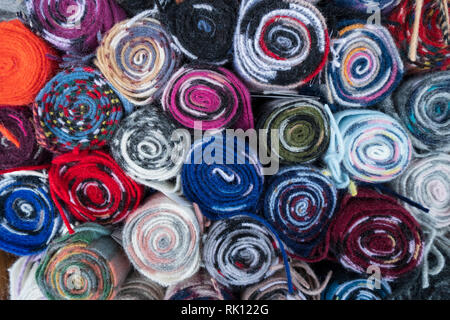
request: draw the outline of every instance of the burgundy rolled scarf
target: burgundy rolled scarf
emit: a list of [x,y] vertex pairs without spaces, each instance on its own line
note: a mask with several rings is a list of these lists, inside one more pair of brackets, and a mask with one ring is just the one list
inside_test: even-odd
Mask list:
[[25,9],[23,13],[24,18],[32,29],[39,35],[58,49],[69,54],[77,56],[84,56],[92,53],[97,47],[99,43],[98,39],[116,23],[127,17],[125,11],[117,4],[115,0],[86,0],[82,1],[74,0],[25,0]]
[[330,228],[329,238],[331,250],[342,265],[349,270],[365,275],[369,266],[378,267],[384,280],[391,281],[406,275],[420,264],[423,256],[424,238],[419,224],[407,210],[397,203],[396,199],[367,188],[358,188],[358,194],[354,197],[347,193],[343,198],[340,207]]

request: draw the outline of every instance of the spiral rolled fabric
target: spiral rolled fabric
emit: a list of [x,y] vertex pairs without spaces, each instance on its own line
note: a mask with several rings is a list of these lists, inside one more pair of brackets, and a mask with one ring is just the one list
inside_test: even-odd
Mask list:
[[450,53],[449,26],[445,15],[450,14],[450,10],[448,4],[446,6],[447,13],[445,11],[444,0],[423,0],[423,5],[421,9],[418,25],[416,56],[414,61],[411,60],[408,54],[414,38],[414,26],[416,18],[416,9],[417,1],[404,0],[388,15],[388,27],[395,40],[400,52],[404,56],[409,71],[413,73],[444,70],[448,70],[450,65]]
[[[331,276],[331,273],[321,285],[317,276],[312,268],[307,263],[299,261],[294,261],[290,264],[291,270],[292,280],[297,290],[297,295],[291,296],[291,300],[320,300],[320,294],[325,288]],[[284,266],[280,265],[273,268],[276,272],[272,275],[259,283],[246,288],[241,295],[242,300],[286,300],[289,296],[286,275],[281,269]]]
[[274,249],[275,238],[269,229],[259,221],[248,216],[244,215],[235,215],[233,217],[215,222],[209,229],[204,241],[202,257],[205,267],[211,276],[220,283],[228,287],[235,288],[241,288],[258,283],[274,272],[270,268],[280,262],[275,247]]
[[35,135],[35,131],[32,119],[32,111],[27,107],[12,107],[0,106],[0,170],[4,170],[27,166],[39,165],[45,161],[48,155],[38,143]]
[[124,282],[121,286],[114,300],[163,300],[165,290],[161,286],[138,273],[134,271]]
[[347,108],[373,106],[387,97],[396,89],[403,77],[403,63],[391,35],[385,27],[375,24],[354,24],[345,27],[339,31],[338,38],[332,39],[331,44],[332,57],[328,63],[327,74],[327,83],[332,102]]
[[239,0],[185,0],[180,3],[173,1],[167,6],[164,11],[168,21],[168,25],[175,42],[185,55],[192,60],[211,63],[221,65],[226,63],[231,56],[234,30],[236,25],[239,6]]
[[197,204],[201,209],[203,215],[210,219],[215,220],[242,212],[255,212],[263,188],[264,178],[261,165],[255,152],[247,141],[237,136],[219,134],[204,137],[194,142],[191,148],[181,171],[181,179],[183,192],[187,199]]
[[124,114],[131,112],[133,106],[113,89],[98,71],[89,67],[78,67],[67,69],[59,73],[47,83],[36,98],[33,108],[33,114],[37,137],[39,144],[56,154],[70,151],[74,149],[98,149],[107,144],[116,130]]
[[[281,161],[293,163],[304,163],[311,162],[321,157],[323,153],[327,150],[330,138],[330,129],[329,118],[324,110],[324,106],[314,98],[305,96],[301,98],[275,100],[262,106],[260,115],[257,121],[256,127],[261,130],[260,133],[265,148],[279,157]],[[272,129],[279,133],[277,141],[272,141]]]
[[200,266],[200,241],[201,231],[198,218],[191,207],[181,205],[159,192],[153,195],[127,218],[122,233],[123,246],[128,257],[136,270],[149,279],[165,287],[174,284],[190,277],[198,271]]
[[164,300],[234,300],[234,297],[230,289],[218,283],[203,269],[202,269],[191,277],[167,288]]
[[42,252],[57,235],[60,229],[61,224],[61,220],[55,208],[50,195],[48,175],[46,168],[30,167],[0,172],[0,211],[1,215],[0,230],[0,249],[19,256],[32,255]]
[[372,283],[369,279],[353,277],[349,279],[345,277],[338,277],[328,285],[323,293],[323,300],[387,300],[390,296],[392,292],[389,283],[383,280]]
[[47,300],[45,296],[39,288],[36,281],[35,274],[42,256],[42,254],[37,255],[22,257],[16,260],[12,266],[8,269],[9,275],[9,300]]
[[109,82],[125,97],[133,104],[139,106],[147,105],[159,98],[167,82],[180,63],[181,57],[179,50],[174,44],[170,35],[158,20],[148,17],[148,12],[144,12],[131,19],[118,23],[111,28],[103,39],[96,52],[95,64]]
[[85,56],[94,52],[99,42],[98,38],[109,30],[116,23],[126,18],[126,14],[120,6],[113,0],[85,0],[81,1],[71,0],[61,2],[58,0],[25,0],[25,9],[23,13],[23,18],[34,31],[57,49],[73,56]]
[[376,10],[384,11],[383,13],[391,11],[400,3],[400,0],[373,0],[369,1],[365,0],[333,0],[333,2],[337,7],[341,8],[354,10],[363,13],[368,13],[366,14],[372,13]]
[[397,203],[396,199],[379,193],[371,189],[359,187],[357,196],[345,195],[342,200],[329,231],[329,236],[331,247],[331,251],[340,263],[347,269],[360,274],[365,274],[370,266],[379,268],[382,278],[388,281],[393,281],[406,275],[416,268],[422,262],[424,242],[422,231],[418,223],[410,213]]
[[[191,146],[191,138],[188,132],[182,130],[178,130],[174,123],[161,111],[154,106],[147,108],[143,108],[134,112],[122,121],[119,128],[114,135],[110,145],[111,154],[119,166],[135,181],[165,193],[178,193],[180,188],[179,177],[180,172]],[[175,182],[170,181],[172,178]]]
[[40,289],[49,300],[109,300],[114,298],[131,268],[130,264],[125,255],[122,248],[111,237],[111,231],[106,228],[94,223],[86,223],[77,227],[75,233],[63,236],[51,243],[40,263],[36,272],[36,280]]
[[234,53],[234,67],[242,79],[255,91],[280,90],[295,89],[308,82],[316,76],[325,66],[329,50],[329,37],[325,19],[315,6],[305,1],[299,0],[284,0],[280,1],[262,0],[252,0],[250,1],[242,1],[233,43]]
[[388,113],[399,119],[399,122],[403,124],[409,134],[413,144],[418,150],[425,151],[435,151],[450,152],[450,109],[449,105],[450,101],[450,71],[442,71],[414,77],[404,82],[393,95],[391,99],[387,99],[380,104],[380,107]]
[[276,229],[282,240],[286,245],[288,254],[300,260],[314,262],[322,260],[327,256],[328,246],[325,239],[329,226],[334,216],[337,200],[337,191],[331,179],[325,176],[317,168],[302,166],[290,166],[282,169],[268,180],[264,198],[264,215],[269,223]]
[[56,71],[57,65],[48,55],[57,56],[56,52],[47,44],[29,30],[26,27],[20,20],[15,20],[0,22],[0,81],[2,85],[0,87],[0,105],[23,106],[32,103],[39,92],[50,79]]
[[188,128],[195,129],[200,125],[202,130],[219,130],[232,127],[245,130],[254,127],[251,105],[250,94],[245,85],[241,82],[237,76],[225,68],[207,65],[196,65],[190,64],[182,67],[171,77],[164,90],[161,102],[163,108],[173,119],[184,127]]
[[116,224],[123,221],[130,213],[138,207],[143,196],[143,188],[125,174],[109,154],[99,151],[85,152],[78,153],[73,152],[54,157],[49,173],[50,189],[53,201],[58,209],[65,224],[70,233],[74,233],[70,224],[71,218],[84,222],[90,221],[100,224]]

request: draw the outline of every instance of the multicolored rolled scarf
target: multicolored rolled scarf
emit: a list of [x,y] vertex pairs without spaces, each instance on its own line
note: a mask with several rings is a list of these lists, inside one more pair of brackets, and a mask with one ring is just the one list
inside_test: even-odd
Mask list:
[[230,289],[218,283],[205,271],[202,269],[190,278],[168,287],[165,296],[164,300],[233,300],[235,299]]
[[231,135],[220,134],[204,137],[193,144],[181,172],[183,194],[191,201],[197,204],[201,208],[202,214],[210,219],[215,220],[242,212],[255,212],[263,187],[264,179],[261,165],[256,154],[247,141]]
[[264,198],[264,215],[269,223],[276,229],[282,241],[286,244],[288,253],[301,260],[314,262],[322,260],[327,256],[328,243],[324,240],[335,211],[337,199],[337,191],[332,181],[317,169],[312,167],[293,166],[281,169],[278,173],[269,179]]
[[409,133],[413,144],[418,150],[450,152],[450,71],[443,71],[415,77],[404,82],[394,94],[392,99],[387,99],[380,105],[388,113],[399,119],[399,122],[403,124]]
[[155,193],[140,208],[132,213],[127,219],[124,226],[122,236],[123,246],[129,259],[137,271],[151,280],[165,287],[179,282],[190,277],[198,271],[200,266],[200,240],[201,232],[198,218],[191,207],[181,205],[160,193]]
[[393,36],[402,55],[408,63],[408,68],[413,72],[429,71],[448,70],[450,65],[450,51],[449,28],[445,11],[450,14],[449,6],[445,2],[449,0],[423,0],[423,5],[421,9],[418,25],[416,59],[412,62],[409,57],[407,58],[414,36],[414,23],[416,19],[416,6],[419,1],[403,0],[391,13],[388,18],[389,22],[388,26],[389,30]]
[[279,263],[276,251],[274,247],[275,239],[272,233],[260,222],[252,218],[245,215],[238,215],[230,218],[215,222],[209,229],[204,242],[202,259],[209,274],[220,283],[229,287],[241,288],[261,282],[265,278],[273,273],[270,268]]
[[84,56],[92,53],[98,45],[99,41],[99,37],[105,33],[116,23],[126,18],[126,14],[120,6],[113,0],[85,0],[81,1],[75,0],[62,1],[56,0],[25,0],[26,9],[23,13],[24,18],[33,30],[39,35],[58,49],[74,56]]
[[[306,97],[299,98],[275,100],[262,106],[260,115],[257,122],[257,128],[261,130],[262,140],[264,148],[275,154],[284,162],[302,163],[311,162],[321,157],[328,147],[330,136],[330,129],[329,118],[324,110],[324,106],[314,98]],[[277,141],[272,141],[272,129],[279,133]]]
[[125,112],[131,112],[133,106],[118,94],[114,90],[97,70],[86,67],[69,68],[57,74],[40,92],[35,101],[33,108],[34,121],[36,129],[38,142],[43,146],[53,152],[58,153],[70,151],[76,148],[83,149],[97,149],[107,144],[117,128],[120,120]]
[[61,224],[61,220],[55,208],[50,196],[48,176],[46,170],[35,167],[30,167],[30,169],[25,168],[13,171],[12,170],[0,172],[0,249],[16,255],[33,255],[43,251],[54,237],[58,234]]
[[175,42],[189,59],[221,65],[226,63],[230,57],[232,49],[233,36],[236,25],[239,6],[239,0],[185,0],[180,3],[174,1],[169,4],[164,11],[166,16],[169,28],[173,36]]
[[322,295],[323,300],[385,300],[392,294],[389,284],[383,280],[374,282],[364,278],[357,278],[353,277],[349,279],[345,277],[339,277],[328,285]]
[[42,163],[48,155],[41,146],[37,143],[34,126],[32,120],[32,114],[28,107],[10,107],[0,106],[0,170],[4,170],[27,166],[34,166]]
[[320,12],[314,5],[302,0],[283,0],[279,1],[265,0],[249,0],[241,3],[236,32],[234,38],[234,65],[237,72],[248,84],[251,88],[257,91],[294,89],[306,83],[319,73],[326,63],[329,50],[329,36],[325,20]]
[[316,274],[308,264],[300,261],[295,261],[290,264],[292,280],[297,291],[296,296],[289,296],[286,274],[282,269],[282,265],[275,266],[272,270],[276,270],[276,273],[257,284],[246,288],[241,295],[242,300],[287,300],[288,298],[292,300],[320,300],[320,294],[325,288],[331,276],[331,271],[325,280],[321,285]]
[[174,74],[166,86],[161,101],[164,110],[174,118],[176,122],[187,128],[194,128],[204,130],[220,129],[233,127],[245,130],[254,127],[250,96],[249,91],[239,79],[230,71],[221,67],[202,65],[185,65]]
[[339,112],[334,114],[336,128],[333,128],[332,140],[329,148],[323,158],[331,172],[334,180],[341,180],[336,172],[340,171],[341,163],[346,171],[340,173],[343,175],[350,175],[353,179],[369,183],[381,183],[393,180],[405,171],[410,161],[412,153],[412,145],[407,133],[395,119],[381,112],[372,110],[353,109]]
[[65,223],[69,233],[74,233],[69,222],[72,217],[81,222],[91,221],[101,224],[115,224],[124,220],[128,214],[137,208],[143,196],[143,188],[128,177],[112,158],[104,152],[96,151],[89,152],[85,151],[80,153],[67,153],[54,158],[49,173],[50,189],[53,200]]
[[422,262],[424,241],[420,226],[410,213],[397,203],[396,199],[376,192],[370,189],[359,187],[357,197],[346,194],[343,198],[339,209],[330,228],[329,238],[333,253],[341,264],[347,269],[360,274],[365,274],[368,268],[372,266],[379,268],[382,278],[388,281],[394,280],[407,274],[416,268]]
[[399,84],[403,76],[403,64],[394,42],[389,32],[385,27],[375,24],[353,24],[340,30],[337,38],[332,40],[331,45],[332,57],[328,63],[327,74],[327,83],[332,102],[345,107],[362,107],[373,106],[387,97]]
[[156,283],[149,280],[145,277],[134,271],[125,281],[121,286],[114,300],[163,300],[164,296],[164,290],[161,286]]
[[447,228],[450,224],[450,155],[443,153],[438,154],[429,154],[425,157],[421,158],[417,158],[413,160],[406,171],[399,177],[392,182],[393,189],[400,194],[407,195],[411,199],[429,209],[428,213],[421,210],[406,203],[404,203],[405,208],[423,225],[428,225],[435,229]]
[[76,233],[64,236],[51,243],[36,272],[36,280],[40,289],[49,300],[109,300],[114,298],[131,268],[130,264],[120,245],[111,238],[109,230],[97,224],[87,223],[76,228]]
[[177,192],[179,188],[179,183],[172,183],[168,180],[178,177],[191,145],[191,138],[189,133],[185,130],[178,130],[173,122],[163,113],[153,106],[147,108],[143,108],[136,111],[122,121],[111,142],[110,147],[111,153],[114,158],[120,167],[134,180],[153,189],[163,192]]
[[332,0],[335,6],[340,8],[354,10],[363,13],[368,13],[366,14],[372,13],[376,10],[380,10],[384,12],[388,12],[394,9],[400,2],[400,0],[368,0],[370,1],[364,0]]
[[141,106],[148,104],[159,98],[167,82],[180,63],[181,57],[179,50],[173,43],[169,34],[160,22],[147,16],[148,12],[144,12],[131,19],[118,23],[106,34],[97,50],[95,64],[110,83],[133,104]]
[[9,273],[9,300],[47,300],[45,296],[39,288],[36,281],[35,274],[42,256],[43,255],[35,255],[31,256],[28,256],[17,259],[8,271]]

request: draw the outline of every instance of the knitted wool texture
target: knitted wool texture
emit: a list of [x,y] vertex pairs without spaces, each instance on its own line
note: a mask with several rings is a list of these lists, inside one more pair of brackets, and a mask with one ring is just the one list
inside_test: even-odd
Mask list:
[[376,282],[371,281],[367,279],[361,278],[338,275],[333,281],[329,283],[322,295],[323,300],[386,300],[391,294],[391,289],[388,283],[383,280]]
[[152,281],[151,281],[137,272],[133,272],[125,281],[121,286],[114,300],[163,300],[164,294],[164,288]]
[[370,1],[364,0],[333,0],[333,2],[338,8],[348,9],[356,11],[363,13],[373,13],[377,9],[381,10],[384,12],[388,12],[394,9],[400,2],[400,0],[374,0]]
[[45,296],[38,287],[35,276],[41,257],[41,255],[35,255],[33,256],[21,257],[15,261],[13,265],[9,269],[9,300],[47,300]]

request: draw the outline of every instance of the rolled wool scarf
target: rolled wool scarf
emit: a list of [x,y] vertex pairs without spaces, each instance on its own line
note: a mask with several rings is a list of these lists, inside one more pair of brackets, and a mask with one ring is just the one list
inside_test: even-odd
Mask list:
[[340,207],[335,217],[329,233],[332,250],[340,263],[347,269],[357,273],[364,274],[370,265],[379,268],[382,278],[388,282],[404,276],[416,268],[422,262],[424,241],[420,226],[410,213],[397,203],[396,199],[378,193],[370,189],[358,188],[358,194],[354,197],[347,193],[343,198]]
[[121,168],[134,180],[140,183],[162,192],[168,192],[177,191],[176,182],[174,187],[168,180],[178,177],[190,148],[191,142],[189,133],[185,130],[177,130],[175,125],[164,113],[153,106],[147,108],[143,108],[136,111],[122,121],[112,140],[110,147],[112,155]]
[[233,217],[215,222],[209,229],[204,241],[203,252],[203,261],[209,274],[220,283],[226,286],[240,288],[258,283],[268,276],[272,273],[270,268],[280,262],[278,258],[273,244],[276,243],[273,234],[265,226],[255,219],[244,215],[233,216]]
[[318,9],[313,5],[303,0],[282,0],[278,1],[266,0],[251,0],[249,1],[242,1],[234,40],[234,65],[237,72],[255,91],[261,91],[283,89],[294,89],[306,83],[319,73],[326,63],[329,50],[329,36],[325,20]]
[[269,179],[264,199],[264,215],[269,223],[277,230],[280,237],[287,246],[287,252],[300,260],[316,262],[325,258],[328,250],[328,245],[324,240],[335,212],[337,197],[337,191],[331,180],[314,167],[293,166],[281,169],[278,173]]
[[386,111],[399,119],[400,123],[403,123],[410,135],[413,145],[420,150],[439,151],[450,152],[450,71],[442,71],[415,77],[404,82],[394,94],[392,100],[387,99],[380,105]]
[[400,194],[408,195],[409,198],[430,210],[427,214],[421,210],[406,203],[404,203],[405,208],[422,224],[429,225],[433,228],[439,229],[448,227],[450,224],[450,155],[441,153],[439,154],[430,154],[422,158],[417,158],[413,160],[406,171],[399,177],[392,182],[393,188]]
[[[446,13],[443,5],[444,1],[438,0],[423,0],[423,5],[418,26],[416,60],[412,61],[405,58],[408,64],[409,69],[414,72],[429,71],[448,70],[450,66],[450,54],[449,27],[446,21]],[[398,47],[403,56],[407,56],[413,41],[416,5],[417,1],[403,0],[391,13],[388,18],[389,21],[388,28],[395,39]],[[450,6],[447,6],[447,14],[450,14]]]
[[98,45],[98,37],[106,32],[116,23],[126,18],[126,14],[118,4],[113,0],[82,0],[84,1],[72,0],[63,1],[55,0],[25,0],[26,8],[24,12],[24,18],[33,30],[56,48],[71,55],[82,56],[93,53]]
[[61,225],[61,220],[55,208],[50,195],[48,175],[46,169],[38,170],[32,170],[30,166],[30,171],[26,168],[14,171],[4,171],[0,173],[0,249],[16,255],[32,255],[43,251],[51,241],[57,234]]
[[132,106],[128,101],[116,93],[97,70],[87,67],[68,68],[57,74],[40,92],[35,101],[33,108],[34,121],[36,129],[38,142],[43,146],[53,152],[58,153],[68,152],[76,148],[83,149],[97,149],[107,144],[116,130],[124,112],[131,112]]
[[363,278],[343,279],[338,278],[329,284],[323,293],[323,300],[386,300],[391,294],[391,289],[389,285],[386,281],[382,280],[375,283]]
[[161,102],[163,109],[175,119],[181,125],[188,128],[196,128],[200,125],[202,130],[208,130],[228,128],[233,127],[245,130],[254,127],[251,105],[250,94],[248,90],[242,82],[230,71],[225,68],[205,65],[185,65],[174,74],[165,88]]
[[217,64],[222,64],[226,63],[231,55],[234,31],[236,26],[239,6],[239,0],[185,0],[180,3],[172,2],[166,7],[165,12],[167,19],[169,28],[173,36],[175,42],[189,59]]
[[255,212],[263,188],[264,178],[262,172],[262,167],[255,152],[246,140],[229,135],[220,134],[218,135],[206,136],[194,142],[183,166],[181,174],[183,192],[186,197],[200,207],[203,215],[214,220],[241,212]]
[[163,300],[164,296],[164,289],[159,285],[136,272],[133,272],[125,281],[121,286],[114,300]]
[[292,280],[297,291],[296,296],[289,296],[286,274],[283,270],[279,270],[284,267],[281,265],[274,267],[277,269],[276,273],[267,278],[259,283],[252,286],[248,287],[243,291],[241,296],[242,300],[288,300],[288,296],[293,300],[319,300],[321,291],[325,288],[328,280],[321,285],[313,269],[306,263],[299,261],[295,261],[290,264]]
[[369,0],[371,1],[363,0],[332,0],[337,7],[345,9],[349,9],[368,14],[374,12],[374,10],[380,10],[384,12],[388,12],[394,9],[400,2],[400,0]]
[[202,269],[193,276],[167,288],[165,300],[234,300],[233,294],[231,293],[230,289],[216,282],[207,272]]
[[[329,118],[324,109],[324,105],[315,99],[307,97],[293,99],[281,99],[268,103],[261,108],[262,112],[257,122],[257,128],[264,131],[260,131],[260,137],[262,134],[264,147],[271,152],[277,155],[282,162],[301,163],[311,162],[321,157],[328,147],[330,138],[330,129]],[[277,141],[272,141],[272,130],[277,130],[279,135]]]
[[139,209],[135,211],[127,218],[122,235],[124,248],[130,261],[141,274],[165,287],[174,284],[190,277],[198,271],[200,266],[200,240],[201,232],[198,219],[192,208],[186,206],[182,206],[160,193],[155,193]]
[[144,13],[129,20],[122,21],[111,28],[103,39],[97,51],[95,63],[107,80],[123,95],[132,103],[140,106],[148,104],[159,98],[167,82],[180,63],[181,54],[172,41],[170,36],[160,21],[147,17]]
[[27,107],[8,107],[0,106],[0,170],[5,170],[19,167],[39,165],[46,160],[47,153],[44,150],[37,142],[34,126],[32,119],[32,111]]
[[70,233],[73,231],[69,224],[70,216],[81,222],[91,221],[101,224],[115,224],[124,220],[128,214],[137,208],[143,196],[143,188],[125,174],[112,157],[102,151],[91,151],[93,152],[67,153],[54,158],[49,173],[50,188],[53,199]]
[[55,62],[47,56],[57,54],[41,39],[35,35],[29,30],[18,20],[13,20],[0,23],[0,105],[22,106],[32,103],[39,92],[55,73],[57,66]]
[[332,40],[331,45],[332,57],[328,63],[327,76],[327,81],[332,99],[335,103],[345,107],[363,107],[372,106],[389,96],[399,84],[403,76],[403,64],[394,42],[388,30],[384,26],[373,24],[353,24],[340,30],[337,38]]
[[109,230],[97,224],[87,223],[76,228],[76,233],[59,238],[50,245],[36,272],[36,280],[40,289],[49,300],[108,300],[114,298],[125,279],[131,267],[121,247],[111,238]]
[[[409,164],[412,153],[412,147],[411,142],[406,132],[398,122],[393,118],[381,112],[372,110],[359,110],[353,109],[335,113],[334,116],[340,132],[336,133],[342,136],[343,141],[342,152],[342,164],[350,176],[357,180],[370,183],[380,183],[390,181],[401,175],[406,169]],[[335,161],[334,155],[329,153],[325,156],[327,163]]]
[[35,276],[41,257],[41,255],[35,255],[33,256],[21,257],[9,268],[9,300],[47,300],[45,296],[38,287]]

